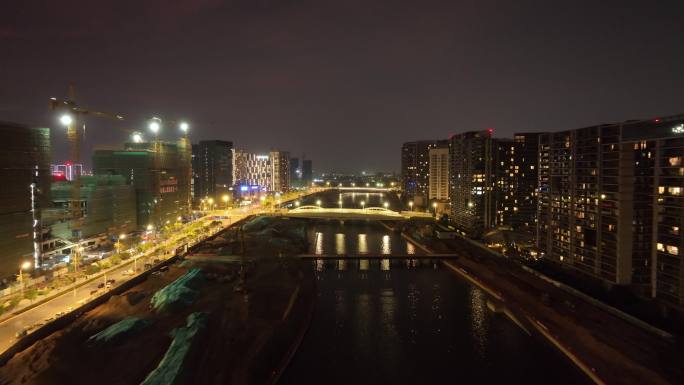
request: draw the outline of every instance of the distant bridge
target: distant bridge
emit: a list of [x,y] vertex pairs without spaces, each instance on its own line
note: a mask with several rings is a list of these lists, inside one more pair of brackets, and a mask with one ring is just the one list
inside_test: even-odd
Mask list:
[[290,217],[313,218],[323,218],[347,220],[359,219],[382,220],[397,220],[406,219],[412,217],[431,217],[431,214],[411,211],[406,211],[398,212],[383,207],[351,208],[324,208],[317,206],[301,206],[283,213],[281,215]]

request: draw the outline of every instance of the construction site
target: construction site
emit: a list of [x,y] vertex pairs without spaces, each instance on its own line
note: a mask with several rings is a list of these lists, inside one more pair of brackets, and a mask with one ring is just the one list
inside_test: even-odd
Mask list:
[[273,383],[286,367],[305,331],[313,308],[315,288],[311,265],[291,256],[305,250],[305,222],[286,218],[256,217],[235,225],[189,251],[186,255],[170,260],[118,288],[91,309],[74,309],[74,315],[67,321],[45,325],[42,332],[29,335],[33,340],[23,342],[27,347],[10,357],[6,354],[0,372],[0,383],[5,384],[202,384],[224,384]]

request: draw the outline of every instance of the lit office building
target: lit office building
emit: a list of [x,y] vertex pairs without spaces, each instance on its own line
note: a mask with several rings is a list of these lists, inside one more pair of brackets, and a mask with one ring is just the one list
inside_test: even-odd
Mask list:
[[255,191],[270,192],[282,192],[289,191],[291,187],[290,182],[290,168],[289,153],[281,151],[272,151],[268,154],[261,154],[251,153],[240,150],[235,150],[233,157],[234,161],[233,170],[233,179],[236,186],[238,186],[238,191],[243,195],[247,192],[251,193]]

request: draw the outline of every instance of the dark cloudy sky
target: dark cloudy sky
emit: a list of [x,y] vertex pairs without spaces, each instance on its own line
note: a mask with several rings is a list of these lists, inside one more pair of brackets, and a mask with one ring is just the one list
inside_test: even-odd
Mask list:
[[[69,81],[76,84],[80,104],[129,116],[125,125],[90,118],[85,147],[116,144],[126,137],[120,129],[141,127],[145,116],[184,117],[193,123],[192,139],[232,139],[238,147],[259,151],[275,147],[313,158],[316,171],[399,170],[400,143],[408,140],[445,137],[455,132],[494,127],[498,136],[509,136],[515,131],[559,130],[606,122],[684,113],[684,1],[441,1],[303,0],[259,1],[175,0],[113,1],[73,0],[50,1],[18,0],[0,4],[0,119],[57,128],[46,104],[49,96],[65,96]],[[64,160],[64,132],[54,129],[55,160]],[[170,139],[177,133],[169,129],[166,134]]]

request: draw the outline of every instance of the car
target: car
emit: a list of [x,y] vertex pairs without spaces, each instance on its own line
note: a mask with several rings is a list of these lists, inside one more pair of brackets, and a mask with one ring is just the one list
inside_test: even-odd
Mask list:
[[167,266],[163,266],[158,270],[161,272],[167,272],[169,269],[169,267]]
[[20,339],[18,338],[26,337],[24,336],[28,335],[28,330],[29,329],[25,328],[15,334],[15,338]]
[[99,289],[101,289],[105,287],[105,284],[103,283],[99,283],[97,287]]
[[106,281],[108,285],[109,284],[110,285],[116,282],[115,279],[110,279]]
[[96,290],[91,290],[90,295],[93,295],[98,293],[99,291],[99,289],[94,289]]

